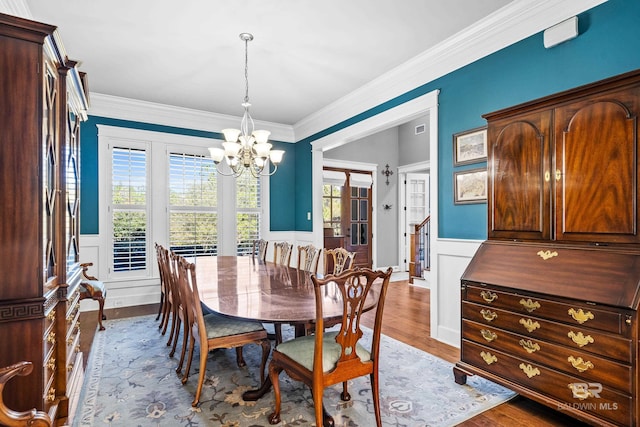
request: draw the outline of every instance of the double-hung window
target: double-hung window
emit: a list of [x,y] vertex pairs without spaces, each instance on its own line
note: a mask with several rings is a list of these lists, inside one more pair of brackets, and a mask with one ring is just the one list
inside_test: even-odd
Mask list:
[[111,271],[115,273],[145,271],[147,266],[149,211],[148,184],[148,153],[145,145],[129,143],[124,146],[111,146],[111,200],[110,209],[112,229],[111,237],[112,245],[111,249],[112,259]]
[[213,162],[210,158],[200,155],[170,152],[169,157],[169,244],[171,250],[183,256],[217,255],[218,220],[217,205],[217,178]]
[[108,279],[127,281],[134,278],[142,286],[141,278],[151,279],[158,273],[154,244],[158,243],[183,256],[237,255],[250,254],[254,240],[261,237],[263,184],[267,179],[254,177],[247,171],[238,178],[218,174],[206,148],[216,143],[210,139],[109,126],[99,125],[99,144],[102,161],[99,176],[102,188],[106,190],[101,197],[100,205],[108,208],[100,212],[100,228],[105,231],[98,253],[107,253],[108,265],[100,267]]
[[236,238],[236,249],[238,255],[247,255],[252,253],[254,240],[261,238],[260,237],[261,207],[261,179],[255,178],[249,171],[245,171],[241,176],[236,179],[236,229],[237,233]]

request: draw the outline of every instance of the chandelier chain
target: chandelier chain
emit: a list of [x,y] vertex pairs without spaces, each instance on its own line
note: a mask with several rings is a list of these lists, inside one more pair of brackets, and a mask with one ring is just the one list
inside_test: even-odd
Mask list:
[[248,44],[249,40],[250,39],[246,38],[244,39],[245,43],[245,97],[244,99],[245,103],[249,103],[249,89],[248,68]]

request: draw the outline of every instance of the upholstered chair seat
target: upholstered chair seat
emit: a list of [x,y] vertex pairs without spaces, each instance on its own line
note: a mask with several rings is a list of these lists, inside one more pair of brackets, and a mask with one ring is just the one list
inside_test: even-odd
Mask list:
[[[315,337],[310,335],[283,342],[277,346],[277,350],[310,371],[313,370],[313,366],[315,346]],[[329,372],[334,369],[341,355],[341,347],[336,341],[337,331],[325,333],[323,337],[323,353],[322,357],[323,361],[323,372]],[[371,360],[371,353],[358,343],[356,346],[356,353],[362,362],[366,362]]]

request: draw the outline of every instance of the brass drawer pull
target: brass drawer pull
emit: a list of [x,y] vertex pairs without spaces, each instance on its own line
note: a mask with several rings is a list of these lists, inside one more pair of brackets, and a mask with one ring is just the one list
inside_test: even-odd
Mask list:
[[530,313],[541,307],[541,305],[536,301],[532,301],[531,299],[527,299],[527,300],[522,299],[518,302],[525,308],[526,311]]
[[526,340],[522,339],[518,343],[529,353],[533,353],[540,350],[540,348],[539,344],[535,343],[530,340]]
[[568,309],[568,314],[575,320],[580,324],[582,324],[589,320],[593,320],[594,319],[594,315],[589,311],[585,312],[581,309],[576,310],[572,308]]
[[555,251],[551,252],[550,250],[544,251],[541,250],[537,252],[537,255],[541,257],[545,261],[551,258],[559,256],[557,255],[559,254]]
[[524,365],[526,364],[522,363],[518,367],[530,378],[541,374],[538,368],[534,368],[531,364]]
[[492,363],[497,362],[497,358],[496,356],[491,354],[492,353],[482,351],[480,354],[483,359],[487,364],[487,365],[491,365]]
[[48,335],[47,338],[47,342],[52,343],[50,344],[55,344],[56,340],[56,336],[55,331],[51,331]]
[[568,337],[576,344],[580,347],[582,347],[588,344],[593,343],[594,343],[594,339],[589,335],[584,336],[582,332],[578,332],[577,334],[572,331],[568,332]]
[[52,357],[47,363],[46,366],[49,370],[52,370],[56,367],[55,366],[56,359]]
[[589,361],[584,361],[581,357],[575,358],[573,356],[569,356],[567,360],[570,362],[573,367],[581,373],[594,368],[594,364]]
[[492,342],[493,341],[497,338],[497,334],[489,330],[483,329],[482,328],[481,333],[482,337],[488,342]]
[[486,309],[484,309],[480,311],[480,312],[483,318],[489,322],[490,322],[497,318],[498,317],[497,313]]
[[56,312],[56,310],[54,309],[49,312],[46,317],[49,321],[51,321],[55,320]]
[[55,392],[55,388],[51,387],[48,392],[46,398],[47,402],[52,402],[54,401],[56,396]]
[[498,295],[497,294],[490,291],[482,291],[481,294],[482,299],[488,303],[490,303],[498,299]]
[[531,319],[527,319],[521,318],[519,321],[520,324],[524,326],[527,331],[531,333],[532,332],[537,329],[540,328],[540,324],[536,321],[532,321]]

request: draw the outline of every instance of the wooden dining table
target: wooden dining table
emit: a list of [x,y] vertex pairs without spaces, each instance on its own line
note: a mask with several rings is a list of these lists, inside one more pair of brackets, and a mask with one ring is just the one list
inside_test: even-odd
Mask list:
[[[250,256],[214,256],[196,258],[196,276],[201,302],[213,311],[232,317],[255,320],[267,323],[290,323],[296,325],[315,323],[316,316],[314,288],[310,273],[291,267],[260,261]],[[336,320],[342,316],[343,304],[339,290],[330,284],[323,291],[323,316],[326,321]],[[267,374],[263,383],[259,389],[245,392],[243,398],[248,401],[255,401],[271,389],[271,382]],[[374,284],[365,303],[365,311],[374,307],[378,298],[380,287]],[[305,328],[296,328],[296,335],[302,334]]]

